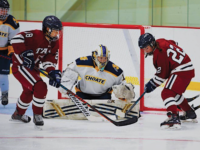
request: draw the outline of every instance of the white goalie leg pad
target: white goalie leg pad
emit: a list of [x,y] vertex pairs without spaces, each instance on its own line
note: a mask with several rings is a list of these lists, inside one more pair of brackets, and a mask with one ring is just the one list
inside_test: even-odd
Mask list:
[[[43,108],[43,116],[47,118],[55,118],[73,120],[86,120],[86,118],[83,114],[71,100],[47,100]],[[127,105],[127,102],[126,102],[119,100],[115,100],[114,103],[111,103],[105,100],[86,100],[87,102],[93,106],[97,106],[96,109],[102,112],[109,117],[111,117],[115,116],[115,112],[117,108],[118,109],[125,111],[127,109],[129,109],[132,104],[132,103]],[[132,117],[132,115],[137,116],[139,115],[139,106],[138,104],[128,113],[127,117]],[[89,111],[91,115],[97,117],[101,117],[100,115],[84,104],[84,105]],[[124,118],[119,118],[122,119]]]
[[130,83],[126,84],[128,83],[124,84],[116,85],[112,86],[113,92],[117,98],[124,99],[126,99],[129,104],[135,97],[134,86],[134,85]]
[[[75,71],[70,68],[66,68],[63,72],[62,74],[61,83],[61,84],[70,90],[72,90],[72,88],[77,81],[78,79],[79,74]],[[59,91],[63,94],[66,94],[66,90],[65,90],[61,87],[59,87]]]

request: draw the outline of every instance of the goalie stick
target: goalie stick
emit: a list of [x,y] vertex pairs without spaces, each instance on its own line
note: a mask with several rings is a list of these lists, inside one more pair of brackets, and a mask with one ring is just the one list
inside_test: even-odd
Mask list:
[[[68,92],[67,93],[67,94],[70,98],[77,106],[82,112],[85,116],[87,118],[91,118],[95,116],[91,116],[88,110],[83,106],[81,102],[82,102],[92,109],[107,120],[113,124],[117,126],[124,126],[132,124],[136,122],[137,122],[138,119],[137,116],[135,116],[132,118],[121,121],[118,122],[113,120],[97,110],[97,109],[88,103],[80,97],[72,92],[72,91],[68,89],[64,86],[61,84],[59,85]],[[52,77],[47,74],[41,69],[40,69],[35,66],[34,68],[38,71],[40,72],[47,77],[53,80],[55,80]]]

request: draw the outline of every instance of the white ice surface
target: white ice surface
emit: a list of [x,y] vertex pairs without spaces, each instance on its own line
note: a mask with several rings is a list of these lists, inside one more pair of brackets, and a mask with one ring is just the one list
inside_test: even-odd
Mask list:
[[[20,85],[10,76],[10,103],[6,107],[0,106],[0,150],[200,150],[200,123],[195,124],[193,123],[182,123],[182,130],[161,130],[159,126],[166,118],[165,112],[143,112],[141,117],[137,123],[127,126],[121,127],[117,127],[109,122],[92,122],[85,120],[82,121],[76,120],[44,119],[45,124],[43,130],[40,131],[35,129],[32,121],[26,124],[22,123],[17,123],[9,121],[10,118],[15,109],[17,98],[21,92]],[[54,92],[53,94],[53,88],[49,89],[48,97],[56,97]],[[26,113],[32,117],[32,109],[30,106]],[[195,101],[195,105],[199,104],[200,97]],[[198,117],[200,115],[200,110],[197,110]],[[199,117],[198,120],[200,122]]]

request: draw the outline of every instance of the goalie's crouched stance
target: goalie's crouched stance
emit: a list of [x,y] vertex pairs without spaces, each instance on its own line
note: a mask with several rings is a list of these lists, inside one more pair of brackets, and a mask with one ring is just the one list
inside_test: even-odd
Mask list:
[[[75,83],[77,83],[76,88],[75,86],[76,94],[81,98],[90,100],[89,103],[95,106],[96,109],[98,109],[104,113],[110,115],[114,115],[115,109],[128,109],[130,105],[130,101],[134,98],[134,93],[132,84],[126,84],[122,69],[110,61],[110,52],[105,45],[99,45],[96,50],[92,52],[92,56],[81,57],[77,59],[66,68],[62,75],[61,83],[66,87],[71,90]],[[64,104],[60,105],[56,103],[48,105],[51,107],[44,108],[44,111],[52,108],[52,113],[47,114],[45,113],[50,111],[44,112],[44,116],[49,116],[53,117],[62,116],[58,114],[67,114],[68,116],[76,114],[81,113],[75,105],[71,102],[67,102]],[[117,98],[122,98],[122,99],[126,98],[128,101],[119,100],[114,103],[109,103],[105,100],[111,101],[112,87],[118,92],[114,92]],[[67,97],[66,89],[59,88],[59,91]],[[61,106],[62,113],[56,111],[55,105],[57,106]],[[77,77],[80,76],[81,80],[79,82]],[[131,114],[138,114],[138,112]],[[132,92],[132,94],[129,93]],[[55,111],[56,115],[54,113]]]

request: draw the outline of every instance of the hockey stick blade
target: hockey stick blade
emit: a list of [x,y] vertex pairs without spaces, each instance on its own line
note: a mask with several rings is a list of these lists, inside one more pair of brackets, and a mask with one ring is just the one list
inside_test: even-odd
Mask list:
[[[81,101],[86,104],[86,105],[92,109],[100,115],[106,119],[110,122],[117,126],[124,126],[132,124],[136,122],[137,122],[138,118],[136,116],[132,116],[134,117],[123,121],[120,121],[118,122],[111,119],[102,113],[98,111],[95,107],[92,106],[80,97],[79,96],[75,94],[71,91],[65,87],[61,84],[60,85],[61,87],[66,90],[68,95],[70,94],[71,98],[72,96],[75,101],[75,97],[74,99],[75,96],[79,101]],[[54,80],[53,78],[40,69],[35,66],[34,68],[38,71],[40,72],[47,77],[53,80]],[[84,116],[86,114],[86,116],[88,115],[89,117],[89,114],[86,113],[85,114],[83,112]],[[83,113],[82,109],[81,110]]]
[[197,95],[191,98],[186,98],[187,101],[190,102],[194,100],[200,96],[200,94]]

